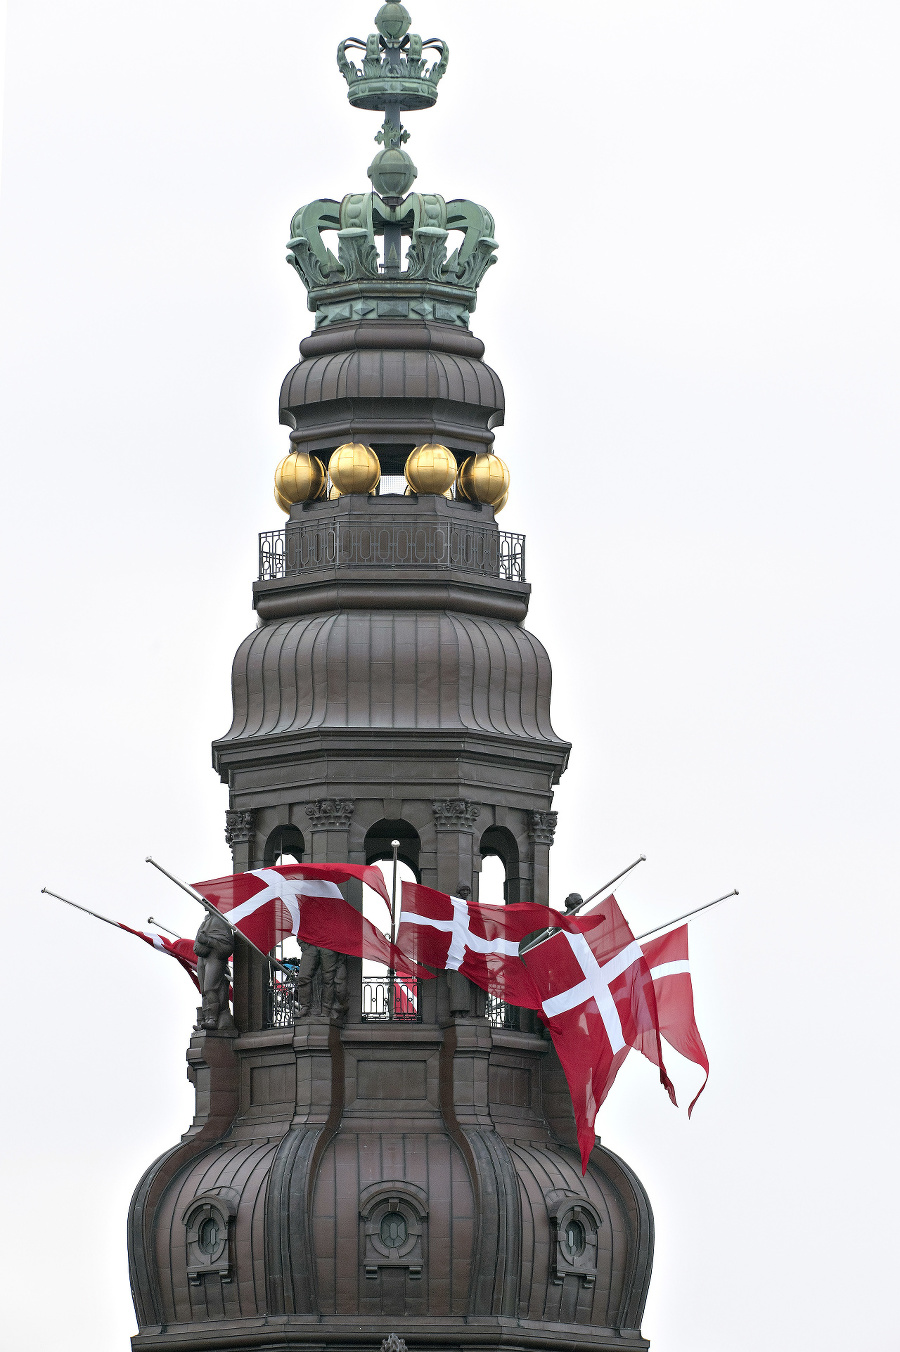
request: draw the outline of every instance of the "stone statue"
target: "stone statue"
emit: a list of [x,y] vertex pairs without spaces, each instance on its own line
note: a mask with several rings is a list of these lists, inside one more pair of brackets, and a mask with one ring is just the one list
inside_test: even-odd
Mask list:
[[569,914],[576,912],[583,902],[583,898],[581,894],[574,892],[568,895],[565,899],[564,905],[566,913]]
[[210,1031],[234,1031],[235,1026],[229,1003],[229,991],[231,976],[228,964],[234,945],[233,931],[222,917],[208,911],[197,933],[194,944],[194,951],[198,958],[197,971],[201,994],[198,1028]]
[[312,1012],[313,998],[313,983],[317,972],[321,973],[321,1011],[324,1017],[339,1020],[345,1016],[349,1005],[349,998],[346,959],[344,955],[308,944],[303,944],[301,960],[296,967],[295,985],[297,1001],[297,1017],[307,1017]]

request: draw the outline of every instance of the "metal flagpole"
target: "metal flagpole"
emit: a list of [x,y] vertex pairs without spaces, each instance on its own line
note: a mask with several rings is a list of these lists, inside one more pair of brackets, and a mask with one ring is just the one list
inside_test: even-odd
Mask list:
[[154,925],[159,929],[167,933],[176,939],[181,939],[182,937],[150,916],[148,919],[148,923]]
[[273,964],[290,977],[294,976],[278,959],[270,957],[261,950],[221,912],[199,892],[188,884],[174,875],[149,855],[144,861],[151,864],[196,900],[211,914],[220,918],[255,951],[268,962]]
[[[646,856],[642,855],[639,858],[609,881],[599,888],[570,911],[565,913],[569,915],[575,915],[603,892],[636,867],[641,862],[646,861]],[[522,955],[558,931],[553,927],[548,927],[520,950]]]
[[738,889],[733,889],[732,891],[713,901],[705,904],[658,926],[636,937],[636,941],[638,942],[656,933],[711,907],[733,896],[739,895]]
[[101,921],[117,928],[122,928],[118,923],[108,918],[66,898],[42,886],[41,893],[49,895]]
[[[391,936],[392,962],[396,927],[396,894],[399,840],[391,840],[392,852],[392,876],[391,899]],[[389,969],[389,997],[390,1001],[389,1018],[393,1020],[395,1013],[395,970],[392,965]]]

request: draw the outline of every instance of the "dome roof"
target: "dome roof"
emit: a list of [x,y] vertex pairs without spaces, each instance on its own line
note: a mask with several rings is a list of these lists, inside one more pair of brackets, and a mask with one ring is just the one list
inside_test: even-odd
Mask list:
[[422,399],[446,401],[490,409],[494,413],[504,411],[504,397],[502,385],[496,373],[482,361],[469,356],[442,351],[355,349],[324,354],[304,359],[286,375],[281,392],[281,408],[295,409],[307,405],[347,399]]
[[233,668],[234,721],[223,742],[316,729],[466,730],[566,745],[554,732],[550,720],[551,666],[544,647],[525,629],[502,620],[445,612],[345,611],[272,623],[251,633],[238,649]]

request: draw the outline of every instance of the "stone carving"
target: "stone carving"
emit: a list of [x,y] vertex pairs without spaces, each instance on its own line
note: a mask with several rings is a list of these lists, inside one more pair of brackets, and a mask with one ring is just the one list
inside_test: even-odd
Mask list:
[[229,847],[249,842],[253,836],[255,828],[255,811],[251,810],[226,810],[225,838]]
[[348,829],[355,805],[351,799],[321,799],[307,805],[305,811],[315,829]]
[[[304,943],[299,963],[291,964],[295,971],[296,1018],[304,1018],[319,1011],[314,1007],[320,1004],[322,1016],[340,1021],[345,1017],[349,1004],[349,993],[346,960],[344,955]],[[314,996],[314,984],[320,984],[319,999]],[[320,977],[320,983],[314,983],[317,973]]]
[[197,933],[193,947],[198,959],[197,972],[201,995],[198,1028],[209,1031],[233,1031],[235,1026],[229,1005],[229,991],[231,976],[228,964],[234,945],[233,931],[223,918],[208,911]]
[[529,840],[536,844],[553,845],[558,816],[555,811],[533,811],[528,814],[529,823],[528,830]]
[[392,1333],[382,1341],[381,1352],[408,1352],[407,1346],[404,1339],[400,1338],[396,1333]]
[[474,832],[476,822],[480,814],[480,806],[461,799],[450,799],[448,800],[436,800],[432,804],[435,826],[438,831],[463,831]]

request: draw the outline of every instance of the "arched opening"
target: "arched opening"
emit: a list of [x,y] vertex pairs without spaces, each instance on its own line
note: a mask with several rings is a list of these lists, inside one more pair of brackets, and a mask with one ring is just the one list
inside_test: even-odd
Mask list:
[[479,852],[483,860],[479,881],[479,901],[483,904],[507,902],[511,903],[520,901],[519,852],[515,837],[507,828],[494,826],[484,832],[479,843]]
[[420,879],[419,857],[421,845],[418,833],[408,822],[398,819],[382,819],[367,830],[364,842],[366,864],[392,859],[392,840],[399,840],[398,860],[407,866],[412,872],[416,881]]
[[295,825],[284,824],[275,828],[266,839],[264,850],[264,866],[269,867],[280,864],[302,863],[305,846],[303,835]]

